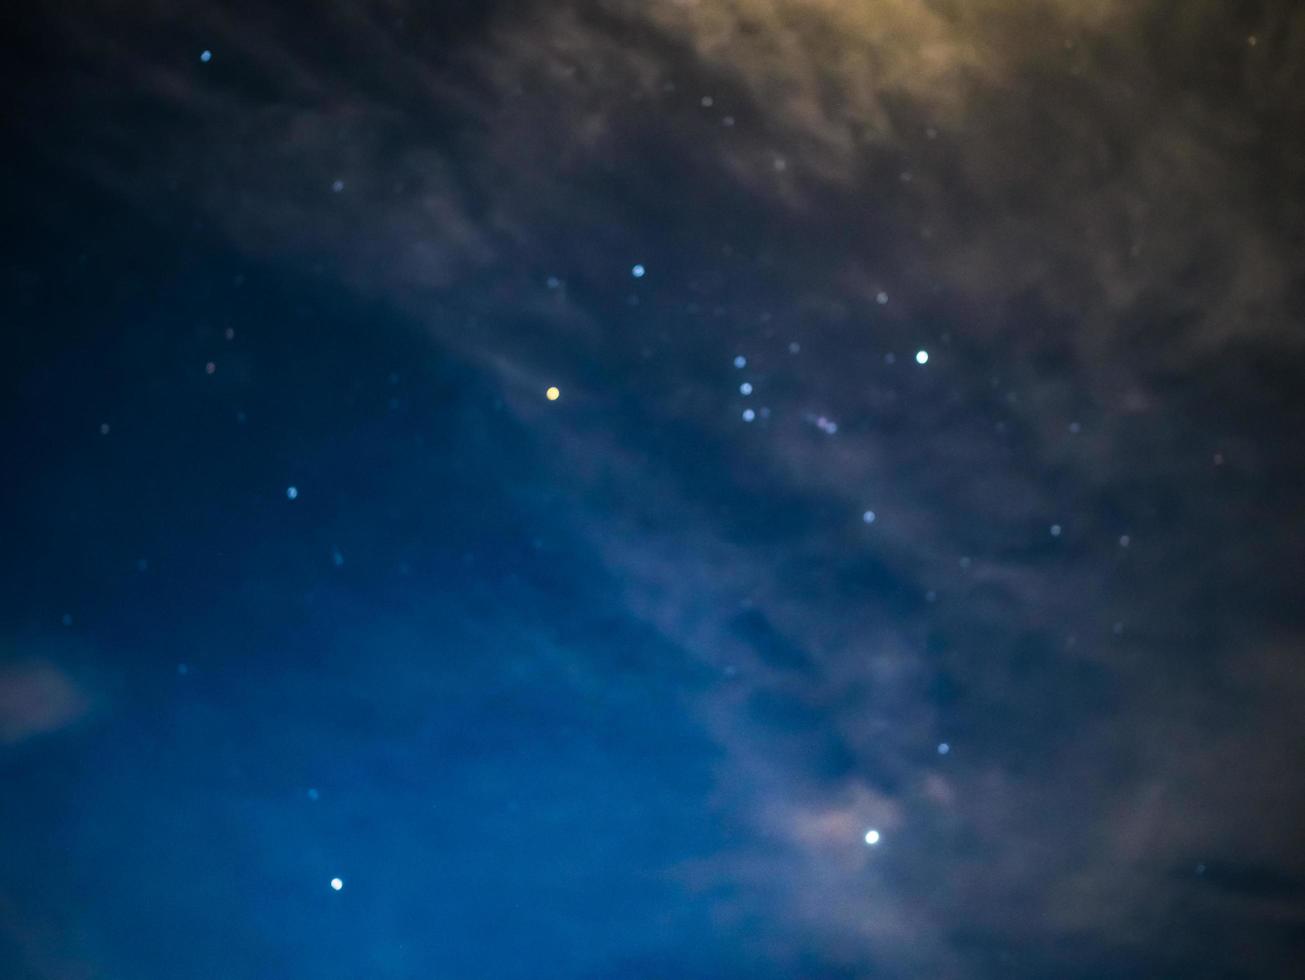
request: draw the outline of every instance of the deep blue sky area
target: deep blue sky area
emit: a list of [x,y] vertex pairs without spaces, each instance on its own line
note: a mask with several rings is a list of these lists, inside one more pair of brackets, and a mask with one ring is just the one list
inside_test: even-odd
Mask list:
[[1291,4],[862,1],[736,0],[522,4],[77,2],[18,15],[5,33],[0,287],[0,976],[6,980],[798,978],[840,980],[1295,977],[1305,953],[1305,504],[1305,168],[1305,15]]
[[[700,811],[716,752],[682,716],[685,698],[709,682],[701,668],[614,603],[615,584],[558,514],[568,483],[508,413],[494,387],[456,355],[430,349],[392,309],[356,298],[307,272],[244,263],[200,229],[128,228],[119,214],[100,238],[68,262],[61,244],[27,243],[54,280],[26,303],[16,417],[40,422],[15,431],[14,457],[28,462],[31,478],[12,485],[10,561],[28,572],[6,591],[18,644],[40,643],[103,686],[114,709],[96,725],[95,750],[33,742],[6,759],[8,818],[5,859],[21,914],[61,917],[91,901],[105,913],[68,950],[117,971],[165,976],[426,974],[583,975],[598,962],[684,936],[705,968],[713,952],[703,902],[687,902],[638,855],[709,856],[729,834],[728,818]],[[324,889],[335,875],[348,875],[348,893]]]

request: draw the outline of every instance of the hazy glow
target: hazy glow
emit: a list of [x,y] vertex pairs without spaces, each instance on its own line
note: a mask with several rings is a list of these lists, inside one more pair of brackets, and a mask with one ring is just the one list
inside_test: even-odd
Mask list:
[[864,838],[866,844],[872,846],[877,845],[880,840],[880,834],[876,829],[871,829],[866,831]]

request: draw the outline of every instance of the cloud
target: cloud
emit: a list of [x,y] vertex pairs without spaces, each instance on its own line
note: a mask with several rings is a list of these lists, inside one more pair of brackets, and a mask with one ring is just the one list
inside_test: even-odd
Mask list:
[[69,674],[52,663],[41,661],[0,664],[0,745],[11,746],[37,736],[54,732],[72,725],[87,715],[92,706],[91,700]]
[[[1046,944],[1085,935],[1096,950],[1132,949],[1162,935],[1186,902],[1257,914],[1262,899],[1200,893],[1190,868],[1253,837],[1267,842],[1253,866],[1280,864],[1301,800],[1274,778],[1301,762],[1287,731],[1298,621],[1243,628],[1238,608],[1282,587],[1302,538],[1300,508],[1278,488],[1298,485],[1305,467],[1259,428],[1287,411],[1300,357],[1299,141],[1286,134],[1305,59],[1305,12],[1270,12],[1251,28],[1215,3],[1156,3],[688,0],[539,6],[477,18],[453,42],[422,39],[418,5],[324,5],[321,32],[293,32],[271,14],[203,13],[213,63],[136,48],[107,26],[121,11],[107,3],[73,24],[88,67],[81,84],[121,77],[126,94],[90,130],[87,171],[158,216],[181,194],[250,256],[313,264],[402,310],[437,341],[500,378],[508,407],[553,450],[576,536],[591,543],[622,585],[624,608],[719,676],[693,705],[723,751],[717,801],[754,832],[733,854],[685,873],[749,883],[734,911],[784,921],[765,941],[790,953],[813,941],[855,963],[887,952],[923,975],[960,971],[967,934]],[[51,667],[29,667],[0,687],[6,741],[65,724],[81,710],[77,691]],[[744,431],[730,360],[745,348],[761,417]],[[135,31],[174,26],[199,7],[135,6]],[[872,855],[858,843],[868,821],[885,828],[885,849]],[[159,113],[141,132],[125,127],[144,105]],[[626,276],[632,260],[650,264],[637,294]],[[562,386],[558,413],[537,396],[549,383]],[[927,372],[909,360],[919,346],[932,351]],[[817,416],[838,421],[836,436],[812,427]]]

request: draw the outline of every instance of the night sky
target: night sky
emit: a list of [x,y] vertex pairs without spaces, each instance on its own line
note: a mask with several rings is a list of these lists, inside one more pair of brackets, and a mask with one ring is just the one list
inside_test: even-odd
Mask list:
[[62,0],[4,13],[0,276],[0,978],[7,980],[397,980],[1299,977],[1305,969],[1305,7],[1287,0],[597,0],[593,2]]

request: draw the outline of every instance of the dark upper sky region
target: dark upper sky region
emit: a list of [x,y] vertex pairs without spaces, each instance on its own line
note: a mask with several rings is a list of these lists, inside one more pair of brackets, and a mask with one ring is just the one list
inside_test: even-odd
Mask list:
[[592,3],[71,1],[6,15],[2,296],[5,477],[0,483],[0,975],[13,980],[321,978],[912,978],[1291,977],[1305,958],[1305,395],[1305,12],[1296,4],[1098,0],[610,0]]

